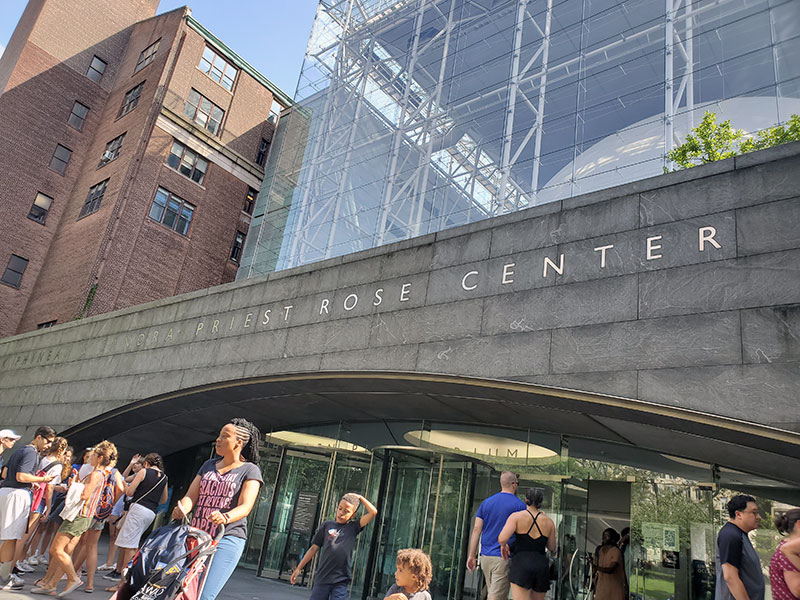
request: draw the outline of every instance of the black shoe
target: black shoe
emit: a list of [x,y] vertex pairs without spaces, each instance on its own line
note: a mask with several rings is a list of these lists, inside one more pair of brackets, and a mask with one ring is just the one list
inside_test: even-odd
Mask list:
[[120,573],[116,571],[112,571],[102,576],[104,577],[102,578],[112,581],[120,581],[122,577],[121,573]]

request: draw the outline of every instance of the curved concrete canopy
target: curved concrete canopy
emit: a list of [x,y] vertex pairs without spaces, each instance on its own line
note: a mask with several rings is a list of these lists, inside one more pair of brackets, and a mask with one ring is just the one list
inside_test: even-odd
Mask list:
[[696,476],[703,471],[692,467],[692,462],[671,460],[668,455],[731,467],[791,484],[800,484],[795,460],[800,459],[800,435],[700,412],[624,398],[516,382],[447,375],[394,372],[339,372],[331,373],[301,373],[223,382],[156,396],[113,410],[70,429],[64,434],[77,443],[92,443],[104,437],[112,437],[123,451],[158,451],[166,455],[213,439],[222,423],[235,416],[247,416],[266,432],[339,422],[343,417],[350,422],[417,421],[487,425],[506,428],[528,429],[545,435],[565,435],[606,444],[594,457],[591,443],[583,447],[585,456]]

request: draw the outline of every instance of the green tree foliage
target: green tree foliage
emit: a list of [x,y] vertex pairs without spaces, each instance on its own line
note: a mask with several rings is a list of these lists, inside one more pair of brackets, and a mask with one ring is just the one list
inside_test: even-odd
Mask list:
[[747,136],[743,130],[733,128],[729,119],[718,124],[714,112],[706,111],[701,123],[688,134],[684,143],[670,151],[667,155],[668,160],[675,164],[677,169],[688,168],[707,163],[732,157],[743,153],[766,148],[793,141],[800,141],[800,116],[793,114],[785,126],[779,125],[759,132],[756,138]]

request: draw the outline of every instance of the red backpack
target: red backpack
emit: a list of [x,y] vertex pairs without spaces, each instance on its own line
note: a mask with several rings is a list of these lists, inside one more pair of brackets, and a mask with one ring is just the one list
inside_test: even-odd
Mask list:
[[112,513],[114,502],[115,477],[116,469],[112,469],[106,477],[103,483],[103,488],[101,492],[95,512],[95,518],[99,520],[108,518]]
[[[44,497],[48,484],[44,482],[37,482],[32,484],[31,485],[32,498],[31,511],[37,508]],[[56,466],[63,468],[62,463],[56,460],[45,469],[40,469],[34,474],[40,477],[49,475],[53,473],[52,468]]]

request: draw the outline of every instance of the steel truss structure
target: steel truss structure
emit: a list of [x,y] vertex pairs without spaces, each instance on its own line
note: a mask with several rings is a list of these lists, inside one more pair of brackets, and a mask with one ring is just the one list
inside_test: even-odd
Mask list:
[[[724,8],[743,10],[742,0],[666,0],[662,18],[568,57],[551,60],[554,0],[323,0],[316,24],[327,29],[326,42],[308,50],[305,69],[314,68],[316,87],[299,104],[311,107],[312,120],[306,154],[298,182],[279,268],[286,268],[529,207],[540,203],[542,148],[548,87],[570,80],[588,66],[624,58],[660,44],[664,54],[664,152],[680,142],[675,129],[675,115],[687,112],[692,123],[695,100],[694,29],[706,18],[718,18]],[[504,84],[489,86],[464,97],[451,97],[459,40],[491,21],[512,22],[509,70]],[[502,106],[502,129],[491,134],[464,125],[465,116],[483,114]],[[378,147],[386,155],[379,172],[372,160]],[[373,197],[373,207],[359,200],[365,193]]]

